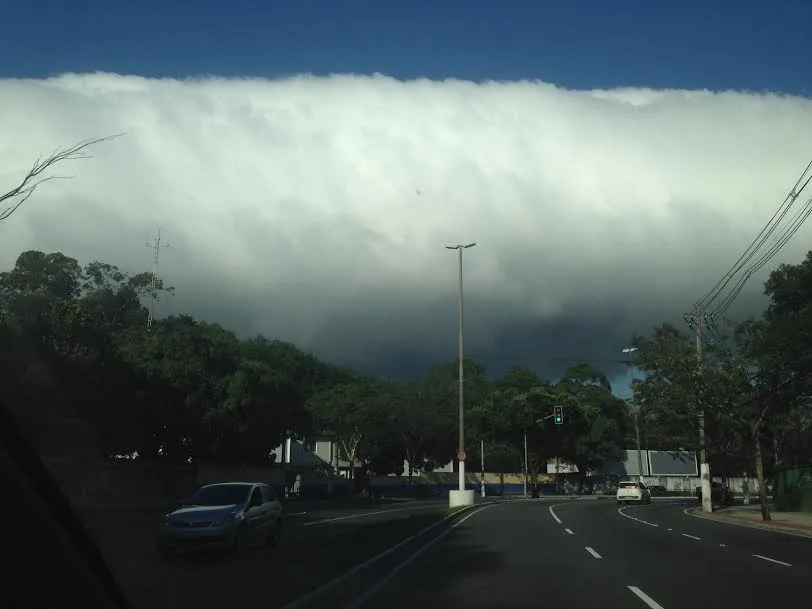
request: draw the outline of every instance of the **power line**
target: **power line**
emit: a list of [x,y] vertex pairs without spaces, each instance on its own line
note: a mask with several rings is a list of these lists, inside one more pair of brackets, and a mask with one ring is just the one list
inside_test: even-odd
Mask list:
[[[787,225],[774,235],[801,194],[812,179],[812,161],[810,161],[783,201],[767,223],[733,265],[722,277],[695,305],[702,311],[711,311],[711,316],[718,315],[727,310],[741,291],[749,278],[760,269],[782,249],[812,212],[812,197],[807,201]],[[720,304],[711,310],[711,306],[716,302],[730,283],[735,280],[734,286]],[[761,252],[760,256],[740,275],[741,270]],[[761,251],[772,236],[772,241],[766,252]]]
[[[812,196],[810,196],[788,224],[774,237],[770,246],[743,274],[728,294],[713,310],[714,314],[721,315],[728,310],[742,290],[750,277],[762,269],[766,264],[772,260],[797,232],[812,213]],[[808,179],[804,186],[809,183]]]

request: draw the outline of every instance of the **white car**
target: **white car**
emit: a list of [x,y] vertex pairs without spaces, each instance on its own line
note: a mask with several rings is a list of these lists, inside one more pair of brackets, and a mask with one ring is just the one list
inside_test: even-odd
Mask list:
[[618,486],[616,497],[619,505],[628,502],[634,502],[642,504],[648,504],[652,501],[650,492],[642,482],[636,481],[621,481]]
[[269,485],[261,483],[241,483],[235,482],[214,484],[203,486],[182,506],[165,515],[158,532],[159,549],[166,554],[173,554],[176,550],[217,546],[239,551],[250,545],[274,544],[281,528],[283,517],[281,503],[275,492]]

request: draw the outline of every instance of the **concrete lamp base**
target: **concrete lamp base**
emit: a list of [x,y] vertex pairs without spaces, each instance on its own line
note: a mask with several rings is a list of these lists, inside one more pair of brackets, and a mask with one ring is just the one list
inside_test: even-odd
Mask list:
[[473,490],[449,490],[449,507],[451,508],[469,506],[475,505],[475,495]]

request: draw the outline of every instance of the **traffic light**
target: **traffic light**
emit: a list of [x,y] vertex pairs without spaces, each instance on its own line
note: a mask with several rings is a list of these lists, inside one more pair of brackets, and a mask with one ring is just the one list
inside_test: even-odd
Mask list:
[[554,421],[557,426],[563,424],[563,410],[562,406],[554,406]]

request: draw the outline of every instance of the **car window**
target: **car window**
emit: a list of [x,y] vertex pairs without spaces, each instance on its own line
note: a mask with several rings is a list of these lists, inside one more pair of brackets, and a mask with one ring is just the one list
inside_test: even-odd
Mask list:
[[625,489],[629,489],[638,488],[637,483],[633,482],[623,482],[619,484],[619,488]]
[[272,502],[276,500],[276,494],[272,488],[268,486],[262,486],[261,489],[262,495],[264,502]]
[[234,484],[216,484],[203,487],[188,501],[188,504],[202,506],[215,506],[237,504],[244,504],[250,487],[246,485]]
[[259,488],[255,488],[252,492],[249,504],[249,507],[253,507],[262,505],[263,501],[262,495]]

